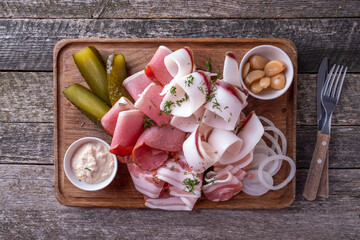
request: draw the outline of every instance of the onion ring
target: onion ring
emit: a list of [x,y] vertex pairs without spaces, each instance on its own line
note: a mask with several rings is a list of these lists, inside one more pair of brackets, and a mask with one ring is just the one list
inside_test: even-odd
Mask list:
[[[260,181],[265,187],[270,189],[271,190],[278,190],[282,188],[288,184],[293,178],[295,175],[296,170],[296,166],[293,160],[290,158],[286,156],[282,155],[278,155],[274,156],[270,156],[260,163],[258,170],[258,177]],[[276,186],[272,186],[267,183],[264,178],[264,166],[270,162],[276,160],[281,160],[279,159],[289,162],[291,168],[290,171],[289,176],[281,183]]]

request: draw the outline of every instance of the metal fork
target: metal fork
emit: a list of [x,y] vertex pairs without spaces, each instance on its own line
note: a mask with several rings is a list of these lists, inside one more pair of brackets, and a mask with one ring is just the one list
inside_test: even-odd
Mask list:
[[321,93],[321,101],[325,111],[324,121],[325,121],[320,134],[318,135],[316,144],[312,159],[307,178],[304,191],[303,196],[310,201],[312,201],[316,198],[321,177],[323,169],[325,163],[326,153],[328,152],[330,137],[331,121],[331,117],[334,110],[338,102],[343,83],[346,75],[347,67],[341,66],[335,64],[332,68],[327,78],[324,86]]

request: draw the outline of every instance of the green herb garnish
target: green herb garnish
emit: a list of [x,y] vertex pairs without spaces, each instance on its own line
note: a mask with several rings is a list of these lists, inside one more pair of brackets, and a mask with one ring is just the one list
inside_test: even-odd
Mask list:
[[195,194],[194,189],[195,186],[200,184],[200,181],[198,179],[194,179],[186,178],[183,182],[186,186],[184,190],[188,190],[187,191],[192,193]]
[[156,123],[150,118],[146,116],[144,118],[144,122],[143,127],[144,129],[149,128],[152,126],[156,125]]
[[176,87],[172,86],[170,89],[170,93],[175,96],[176,96]]
[[190,74],[187,78],[187,80],[185,80],[185,86],[186,84],[189,88],[191,84],[193,84],[194,77],[191,75]]
[[[209,72],[211,71],[211,66],[209,61],[206,61],[206,67]],[[210,60],[210,59],[209,58],[209,60]]]
[[91,171],[91,169],[87,168],[83,168],[86,170]]

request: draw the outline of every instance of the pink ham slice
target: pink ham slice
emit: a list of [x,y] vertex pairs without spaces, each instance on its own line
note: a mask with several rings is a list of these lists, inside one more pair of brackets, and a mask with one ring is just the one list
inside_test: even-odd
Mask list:
[[143,131],[144,118],[145,116],[140,110],[133,110],[123,111],[118,114],[118,118],[111,145],[110,152],[117,155],[121,156],[125,156],[131,154],[133,148],[137,140]]
[[143,92],[146,87],[152,83],[152,79],[151,81],[145,74],[144,70],[141,71],[136,73],[130,76],[123,81],[123,85],[127,91],[136,102],[139,99],[139,95]]
[[102,125],[104,128],[106,132],[113,136],[118,118],[118,114],[122,111],[133,109],[135,109],[134,105],[131,102],[131,101],[124,97],[121,97],[113,106],[103,117],[101,120]]
[[164,96],[160,96],[161,90],[162,92],[163,87],[154,83],[151,83],[144,91],[141,95],[139,99],[135,102],[135,107],[137,108],[146,115],[150,118],[157,124],[160,126],[165,125],[169,123],[171,119],[171,116],[166,114],[162,111],[160,109],[160,105],[162,101]]
[[164,184],[164,182],[155,178],[155,176],[156,172],[144,171],[140,169],[137,165],[133,163],[128,163],[127,166],[132,179],[136,189],[141,193],[151,198],[158,198],[163,188]]
[[159,83],[164,86],[170,82],[173,78],[170,74],[165,66],[164,59],[167,55],[171,54],[172,52],[171,50],[164,46],[160,46],[148,64],[145,69],[145,73],[148,78]]
[[185,133],[169,125],[161,127],[154,126],[145,130],[142,134],[137,141],[132,154],[132,159],[141,169],[146,170],[152,170],[156,169],[162,165],[168,158],[168,152],[174,152],[181,151],[183,142],[185,141]]

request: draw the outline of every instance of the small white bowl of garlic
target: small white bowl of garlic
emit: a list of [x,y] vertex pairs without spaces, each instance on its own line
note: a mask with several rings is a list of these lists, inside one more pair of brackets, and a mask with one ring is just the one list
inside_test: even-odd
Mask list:
[[248,51],[242,59],[240,65],[240,77],[242,86],[249,91],[249,94],[254,97],[259,99],[266,100],[274,99],[280,96],[286,92],[292,84],[294,75],[294,69],[290,57],[281,49],[271,45],[260,45]]

